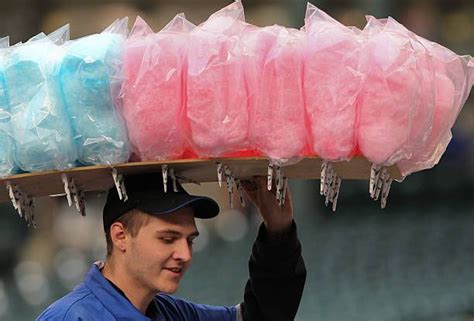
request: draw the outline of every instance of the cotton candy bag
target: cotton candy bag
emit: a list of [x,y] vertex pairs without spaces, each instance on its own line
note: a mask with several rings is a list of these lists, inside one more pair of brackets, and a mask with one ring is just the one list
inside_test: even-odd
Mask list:
[[[374,19],[370,19],[364,31],[366,38],[362,58],[362,70],[365,75],[364,85],[359,97],[359,111],[358,144],[362,154],[374,164],[388,166],[392,165],[403,159],[409,159],[415,149],[423,144],[430,132],[433,113],[434,99],[434,89],[424,85],[423,81],[431,85],[433,81],[422,72],[420,66],[426,65],[426,73],[430,74],[428,64],[420,54],[419,46],[414,43],[414,39],[409,36],[394,23],[380,23]],[[431,102],[429,97],[431,93]]]
[[302,157],[305,153],[307,148],[303,91],[303,45],[304,37],[301,31],[275,25],[262,28],[252,27],[247,29],[243,39],[246,49],[253,58],[246,67],[250,85],[253,89],[250,102],[250,135],[252,144],[262,153],[275,163],[284,164]]
[[109,164],[116,164],[126,162],[129,156],[128,140],[124,123],[119,115],[120,101],[118,97],[123,77],[121,73],[123,49],[126,36],[128,19],[124,18],[116,21],[101,33],[70,41],[65,44],[65,54],[60,69],[59,74],[62,96],[74,130],[74,141],[78,151],[78,158],[81,163],[86,165]]
[[308,2],[304,29],[306,38],[304,76],[304,93],[309,125],[309,133],[312,153],[323,159],[333,161],[350,159],[355,152],[356,142],[357,100],[363,77],[359,70],[359,63],[362,46],[362,42],[359,35],[353,30],[341,24]]
[[10,109],[6,87],[5,81],[4,70],[6,60],[7,48],[9,45],[9,38],[8,37],[0,39],[0,177],[6,177],[15,173],[16,167],[13,158],[13,143],[9,135],[11,118]]
[[124,74],[125,78],[122,90],[123,100],[123,113],[128,129],[130,140],[133,146],[135,154],[142,160],[161,160],[182,158],[187,146],[187,130],[185,112],[185,83],[186,71],[185,67],[188,36],[194,26],[186,20],[183,14],[179,14],[162,30],[155,34],[142,18],[137,18],[131,34],[126,43],[124,58]]
[[197,27],[190,33],[189,44],[187,83],[187,100],[186,109],[190,127],[189,135],[194,151],[201,157],[235,155],[242,151],[249,149],[248,111],[249,105],[249,97],[245,75],[243,68],[245,59],[241,37],[244,26],[244,16],[242,4],[239,2],[235,2],[212,15],[208,20]]
[[460,56],[448,49],[438,44],[417,36],[417,38],[420,42],[428,51],[432,58],[435,75],[435,109],[433,121],[432,130],[425,144],[415,152],[410,159],[400,161],[398,165],[404,177],[414,172],[431,168],[437,164],[444,153],[452,137],[451,130],[463,106],[466,101],[472,86],[472,71],[469,67],[469,63],[472,57],[466,56]]
[[74,166],[77,156],[72,137],[72,131],[60,91],[58,71],[63,55],[63,49],[57,44],[62,42],[69,37],[69,26],[65,26],[49,37],[42,35],[36,37],[26,43],[12,47],[5,65],[5,80],[11,111],[11,119],[10,134],[14,140],[14,157],[19,167],[25,171],[39,171],[68,168]]
[[390,17],[386,19],[377,20],[373,17],[367,16],[368,20],[376,21],[385,27],[391,29],[410,40],[415,53],[418,72],[420,80],[419,87],[419,94],[416,100],[413,101],[413,112],[411,116],[411,128],[408,141],[405,147],[408,152],[409,156],[401,160],[409,159],[416,153],[425,146],[432,129],[433,118],[435,113],[435,106],[436,78],[434,70],[435,66],[430,53],[426,47],[421,43],[416,35],[394,19]]
[[[470,78],[470,83],[471,87],[474,86],[474,57],[471,57],[469,63],[468,62],[469,72],[471,77]],[[469,85],[468,83],[468,87],[469,89]]]
[[[470,83],[471,89],[474,85],[474,57],[471,57],[469,62],[468,63],[469,72],[470,78]],[[468,90],[470,91],[469,88],[469,82],[467,85]]]

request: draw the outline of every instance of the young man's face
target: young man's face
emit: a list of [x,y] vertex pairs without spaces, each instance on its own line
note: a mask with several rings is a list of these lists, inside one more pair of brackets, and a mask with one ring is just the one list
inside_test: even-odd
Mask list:
[[154,292],[173,293],[177,291],[179,284],[184,273],[188,268],[192,258],[192,244],[198,233],[195,223],[193,211],[191,208],[184,208],[169,214],[150,217],[147,223],[141,228],[136,237],[129,237],[127,242],[126,263],[129,275],[135,279],[135,281],[146,289]]

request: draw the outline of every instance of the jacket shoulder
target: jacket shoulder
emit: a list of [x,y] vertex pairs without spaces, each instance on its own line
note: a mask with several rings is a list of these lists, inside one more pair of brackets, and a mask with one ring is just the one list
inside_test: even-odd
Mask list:
[[111,316],[99,300],[85,287],[78,287],[73,291],[53,303],[38,317],[36,321],[87,321],[94,320],[99,316],[104,316],[101,320],[113,319]]

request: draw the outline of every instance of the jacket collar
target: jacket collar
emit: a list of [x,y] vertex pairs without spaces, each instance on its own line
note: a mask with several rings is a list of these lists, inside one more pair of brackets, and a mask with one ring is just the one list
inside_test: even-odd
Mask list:
[[[104,267],[104,262],[99,261],[94,263],[88,272],[85,277],[84,283],[102,304],[114,317],[117,321],[128,321],[132,320],[143,321],[150,321],[150,319],[144,315],[129,301],[115,289],[113,287],[102,274],[100,270]],[[158,317],[155,321],[163,321],[162,317]]]

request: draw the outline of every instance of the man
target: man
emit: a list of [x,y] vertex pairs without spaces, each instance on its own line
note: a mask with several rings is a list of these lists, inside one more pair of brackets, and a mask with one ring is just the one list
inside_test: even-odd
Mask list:
[[293,218],[293,213],[289,191],[284,207],[279,206],[273,193],[267,190],[266,177],[257,177],[251,181],[243,181],[242,185],[248,197],[257,207],[263,219],[249,262],[250,278],[245,288],[244,301],[237,306],[223,307],[196,304],[171,295],[177,291],[181,278],[192,260],[192,244],[198,233],[195,223],[195,217],[204,219],[215,217],[219,211],[217,203],[210,198],[190,195],[178,184],[178,192],[174,192],[170,181],[168,192],[164,193],[161,175],[154,174],[127,176],[125,182],[129,199],[126,203],[119,200],[116,191],[110,190],[103,213],[103,221],[107,242],[107,261],[93,264],[84,281],[70,293],[54,303],[39,316],[37,320],[61,320],[70,321],[109,320],[216,321],[293,320],[300,302],[306,276],[306,272]]

